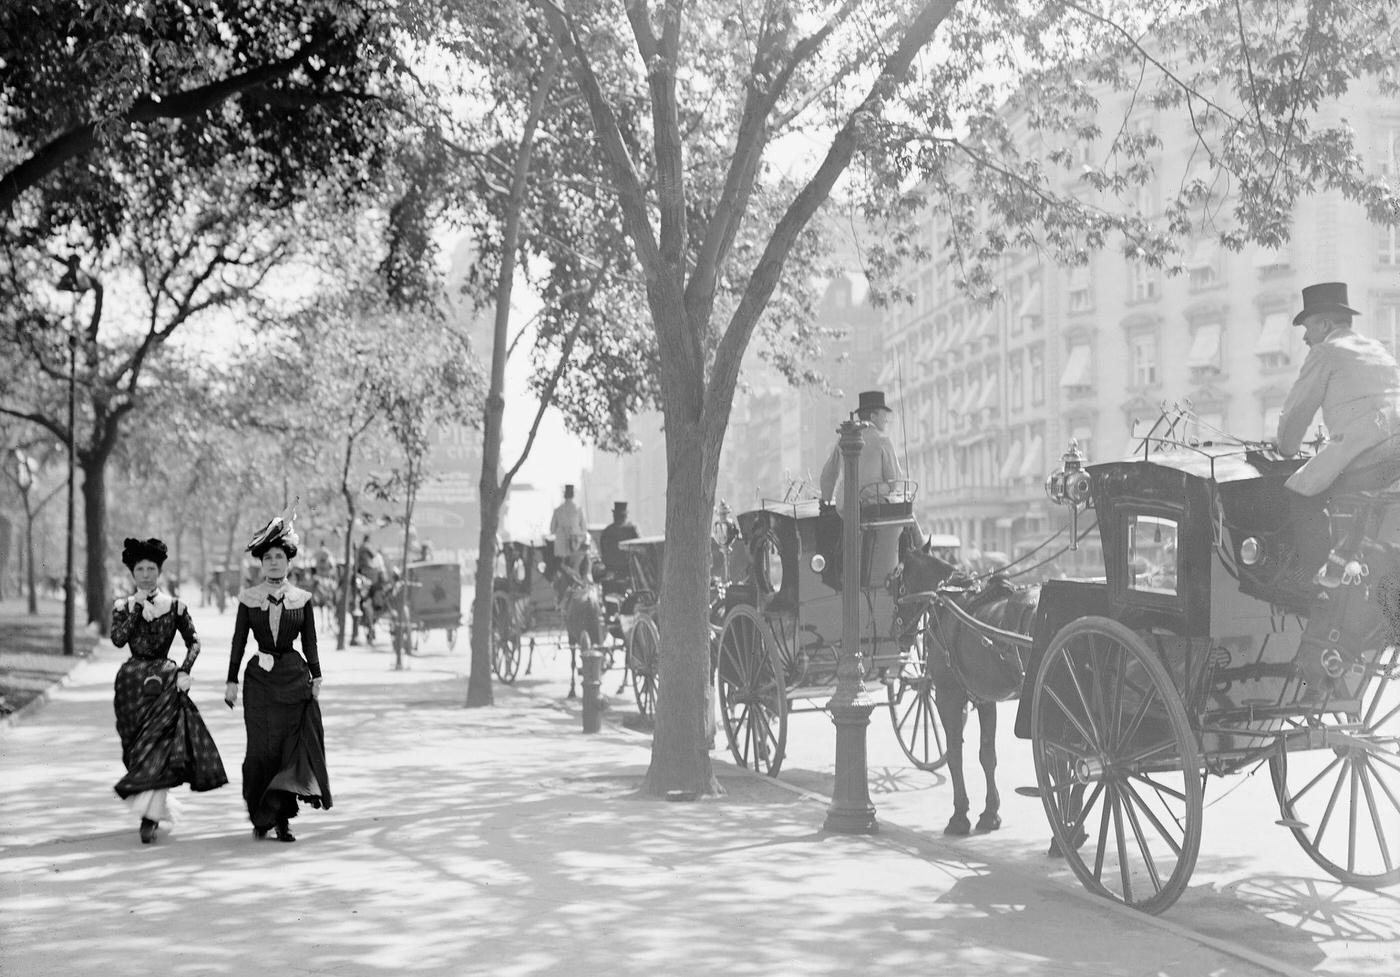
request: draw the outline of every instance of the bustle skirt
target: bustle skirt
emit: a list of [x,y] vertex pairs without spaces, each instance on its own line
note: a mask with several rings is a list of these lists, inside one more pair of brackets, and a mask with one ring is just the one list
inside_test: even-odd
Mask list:
[[297,817],[299,799],[316,808],[330,809],[332,801],[325,758],[322,715],[317,700],[311,696],[311,677],[305,661],[295,652],[275,656],[272,670],[263,669],[255,656],[245,669],[243,694],[247,750],[243,764],[243,794],[251,822],[258,828],[271,828],[279,820]]
[[229,782],[218,749],[195,704],[176,686],[177,664],[168,658],[146,659],[131,657],[119,668],[114,687],[114,709],[127,773],[115,785],[116,792],[123,800],[145,791],[171,788],[187,782],[194,791],[209,791]]

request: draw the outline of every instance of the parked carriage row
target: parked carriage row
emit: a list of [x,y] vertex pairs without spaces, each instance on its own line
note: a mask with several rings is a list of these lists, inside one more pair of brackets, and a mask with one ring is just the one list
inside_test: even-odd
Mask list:
[[[1074,516],[1091,510],[1097,524],[1069,532],[1102,556],[1101,572],[1015,591],[1001,577],[973,580],[927,551],[908,550],[914,486],[879,486],[879,501],[862,508],[860,542],[861,665],[866,682],[884,684],[890,722],[907,757],[922,770],[945,764],[945,737],[932,692],[940,667],[979,703],[1019,698],[1015,734],[1031,743],[1039,793],[1057,846],[1087,889],[1150,913],[1165,910],[1184,892],[1199,852],[1205,782],[1267,763],[1278,804],[1275,816],[1319,866],[1344,883],[1376,889],[1400,881],[1400,666],[1385,615],[1400,623],[1400,492],[1334,493],[1330,500],[1334,536],[1355,550],[1346,584],[1329,592],[1300,581],[1283,482],[1302,460],[1278,458],[1261,445],[1148,439],[1139,458],[1081,467],[1073,450],[1046,487]],[[793,713],[821,710],[833,690],[841,638],[840,528],[815,500],[770,502],[741,515],[712,598],[712,662],[728,746],[737,762],[771,776],[781,769]],[[657,618],[662,538],[625,543],[633,571],[616,589],[608,626],[632,673],[639,709],[654,709],[661,624]],[[542,626],[554,600],[543,578],[548,550],[516,544],[507,579],[497,585],[497,672],[513,679],[522,635]]]

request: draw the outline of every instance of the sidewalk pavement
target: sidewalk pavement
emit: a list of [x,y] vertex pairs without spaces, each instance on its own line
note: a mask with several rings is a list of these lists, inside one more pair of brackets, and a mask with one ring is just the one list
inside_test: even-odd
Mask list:
[[10,977],[99,977],[289,973],[328,975],[875,975],[1134,975],[1247,977],[1280,971],[1183,937],[1181,933],[934,836],[888,826],[872,837],[825,835],[823,802],[716,760],[726,796],[687,804],[642,798],[635,791],[648,763],[647,737],[609,722],[600,735],[583,735],[575,707],[498,684],[495,708],[465,710],[464,656],[413,660],[413,671],[387,671],[388,656],[364,651],[329,652],[334,667],[322,698],[334,809],[302,812],[294,845],[253,841],[239,792],[242,716],[223,707],[221,663],[201,662],[193,694],[223,753],[233,784],[209,794],[178,793],[183,816],[155,845],[141,846],[134,821],[111,793],[121,764],[111,711],[112,679],[124,655],[104,643],[45,704],[0,733],[0,973]]

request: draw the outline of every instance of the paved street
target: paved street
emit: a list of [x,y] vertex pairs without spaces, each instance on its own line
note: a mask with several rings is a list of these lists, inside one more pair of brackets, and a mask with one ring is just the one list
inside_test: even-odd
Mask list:
[[498,691],[494,710],[464,710],[466,643],[449,653],[442,632],[433,632],[407,672],[394,672],[388,650],[325,652],[325,714],[335,809],[303,812],[295,846],[252,841],[237,790],[242,723],[219,699],[232,617],[203,608],[196,617],[208,649],[196,672],[195,693],[235,783],[208,795],[182,794],[183,814],[173,832],[146,848],[110,790],[121,765],[111,714],[111,679],[123,655],[106,647],[49,698],[0,733],[0,927],[0,972],[10,977],[148,974],[242,974],[267,969],[312,974],[998,974],[1213,975],[1394,973],[1400,960],[1400,916],[1393,896],[1356,893],[1331,884],[1291,849],[1251,782],[1208,810],[1207,835],[1194,885],[1164,919],[1143,917],[1090,898],[1043,852],[1046,830],[1037,801],[1012,794],[1027,778],[1028,752],[1010,737],[1011,705],[1003,708],[1004,831],[950,842],[939,833],[947,815],[947,784],[904,763],[884,715],[877,712],[870,737],[873,788],[884,830],[874,838],[823,836],[823,801],[802,790],[825,791],[830,773],[831,727],[823,715],[794,716],[782,785],[719,764],[727,797],[684,806],[636,798],[633,791],[647,763],[646,738],[609,722],[600,736],[582,736],[575,705],[564,703],[567,656],[538,655],[535,674]]

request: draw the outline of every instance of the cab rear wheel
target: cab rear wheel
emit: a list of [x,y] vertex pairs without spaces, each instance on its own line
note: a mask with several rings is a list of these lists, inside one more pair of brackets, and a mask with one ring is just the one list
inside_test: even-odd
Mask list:
[[736,763],[769,776],[777,776],[784,758],[787,718],[787,706],[781,666],[766,635],[767,626],[755,609],[748,605],[737,605],[727,614],[719,639],[717,670],[719,700],[729,746]]

